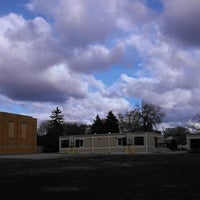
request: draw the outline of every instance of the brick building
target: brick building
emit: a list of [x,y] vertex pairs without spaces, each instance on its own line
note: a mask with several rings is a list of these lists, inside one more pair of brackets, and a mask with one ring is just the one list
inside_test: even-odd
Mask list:
[[21,115],[17,114],[2,112],[0,112],[0,154],[7,154],[28,153],[36,153],[37,149],[37,119],[33,118],[30,116]]

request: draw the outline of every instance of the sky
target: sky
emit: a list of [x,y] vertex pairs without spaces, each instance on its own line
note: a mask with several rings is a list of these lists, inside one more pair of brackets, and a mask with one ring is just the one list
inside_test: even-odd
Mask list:
[[174,127],[178,125],[188,125],[200,110],[199,104],[200,100],[200,22],[200,0],[83,0],[20,0],[16,1],[6,0],[0,0],[0,111],[29,115],[37,118],[39,122],[49,119],[51,112],[58,106],[63,112],[66,121],[75,122],[92,123],[97,114],[101,117],[105,117],[110,110],[116,115],[125,113],[140,104],[142,100],[160,106],[165,114],[163,120],[162,127]]

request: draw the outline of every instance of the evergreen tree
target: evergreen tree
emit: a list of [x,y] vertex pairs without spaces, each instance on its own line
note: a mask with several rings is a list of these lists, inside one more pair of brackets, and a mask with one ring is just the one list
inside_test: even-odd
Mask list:
[[64,130],[64,134],[67,135],[78,135],[85,134],[86,130],[88,127],[86,124],[84,124],[76,122],[72,123],[70,122],[66,122],[63,124]]
[[100,134],[104,133],[104,125],[100,117],[97,115],[91,127],[92,134],[93,133]]
[[61,109],[60,109],[57,107],[56,109],[52,111],[50,118],[51,118],[50,122],[51,126],[58,127],[62,127],[64,120],[64,115],[62,113]]
[[109,111],[107,117],[105,121],[105,132],[107,133],[111,132],[109,133],[118,133],[119,131],[119,122],[115,115],[111,112],[113,111]]
[[59,150],[59,136],[63,135],[63,128],[64,116],[62,115],[62,111],[57,107],[56,109],[52,111],[51,116],[50,115],[51,120],[49,120],[49,124],[46,137],[45,136],[44,151],[47,152],[58,152]]

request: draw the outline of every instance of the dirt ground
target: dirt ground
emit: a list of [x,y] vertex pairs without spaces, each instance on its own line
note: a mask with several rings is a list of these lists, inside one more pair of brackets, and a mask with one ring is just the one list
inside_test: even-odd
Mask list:
[[53,200],[68,200],[81,199],[94,200],[98,199],[127,200],[153,200],[158,199],[162,200],[187,199],[200,199],[200,154],[178,154],[162,155],[158,154],[154,155],[111,155],[71,156],[55,154],[42,154],[36,155],[0,156],[0,194],[2,200],[13,199],[23,199],[30,200],[34,199]]

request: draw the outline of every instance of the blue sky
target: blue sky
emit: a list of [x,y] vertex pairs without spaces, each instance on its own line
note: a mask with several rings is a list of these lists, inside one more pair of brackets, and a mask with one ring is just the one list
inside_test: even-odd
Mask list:
[[28,0],[10,1],[0,0],[0,110],[34,116],[40,122],[49,118],[51,111],[58,106],[63,110],[66,121],[75,121],[91,123],[97,114],[103,117],[111,110],[117,115],[131,110],[143,100],[161,107],[166,115],[161,126],[168,127],[179,125],[190,125],[195,115],[199,112],[200,90],[199,72],[200,50],[200,29],[199,20],[200,0],[175,0],[171,1],[163,0],[108,0],[104,1],[94,0],[51,0]]
[[28,1],[27,0],[23,0],[13,1],[0,0],[0,15],[2,16],[6,15],[11,12],[16,13],[20,15],[22,15],[26,17],[27,18],[34,17],[34,14],[29,12],[26,8],[25,5]]

